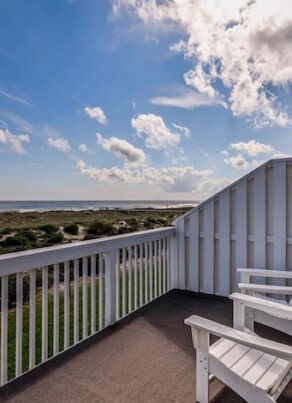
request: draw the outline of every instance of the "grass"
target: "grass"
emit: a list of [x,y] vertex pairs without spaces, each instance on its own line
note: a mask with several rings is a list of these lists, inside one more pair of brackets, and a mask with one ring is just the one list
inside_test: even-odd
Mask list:
[[77,211],[60,211],[38,212],[28,212],[24,213],[16,212],[6,212],[0,213],[0,232],[4,231],[7,232],[12,228],[16,230],[29,228],[35,230],[44,225],[47,225],[59,227],[74,223],[88,227],[92,223],[96,221],[100,221],[111,224],[116,224],[120,221],[126,221],[130,220],[138,222],[145,221],[155,221],[159,224],[169,225],[173,219],[187,211],[190,208],[181,208],[177,209],[163,209],[129,210],[125,210]]
[[80,241],[88,239],[94,239],[111,235],[116,235],[163,227],[170,225],[174,219],[189,209],[164,209],[158,210],[154,209],[138,210],[119,210],[85,211],[76,212],[68,211],[33,212],[26,213],[12,212],[0,213],[0,254],[15,252],[23,250],[27,250],[64,243]]
[[[15,378],[15,357],[16,335],[16,308],[11,308],[8,314],[8,380]],[[37,290],[36,299],[35,354],[36,365],[41,363],[42,347],[42,295],[41,290]],[[22,341],[23,345],[22,356],[22,372],[29,370],[29,302],[23,303],[23,336]],[[48,357],[53,357],[53,334],[54,304],[53,289],[51,286],[48,293]],[[61,287],[59,289],[59,351],[64,351],[64,294]],[[74,343],[74,290],[73,283],[71,280],[70,285],[69,316],[70,320],[69,331],[70,329],[69,343],[71,347]],[[83,296],[82,281],[79,285],[79,340],[82,340],[83,326]],[[145,268],[143,264],[142,273],[142,288],[143,292],[142,299],[143,302],[140,306],[140,271],[138,266],[137,277],[137,294],[138,308],[145,303]],[[88,313],[87,331],[89,336],[91,333],[91,280],[88,276]],[[96,296],[95,300],[96,308],[96,331],[100,330],[99,325],[99,279],[97,276],[96,283]],[[120,271],[120,317],[123,317],[123,275]],[[129,276],[127,270],[126,283],[126,314],[129,313]],[[134,286],[134,269],[132,272],[132,312],[134,309],[134,297],[135,293]],[[152,272],[153,276],[152,280],[153,288],[153,299],[155,294],[154,286],[155,280],[154,265]],[[148,274],[148,302],[150,299],[150,277]],[[157,271],[156,276],[157,285],[159,283],[159,277]],[[162,281],[163,279],[163,267],[162,269]],[[105,300],[105,294],[102,299]],[[60,286],[64,283],[60,282]]]

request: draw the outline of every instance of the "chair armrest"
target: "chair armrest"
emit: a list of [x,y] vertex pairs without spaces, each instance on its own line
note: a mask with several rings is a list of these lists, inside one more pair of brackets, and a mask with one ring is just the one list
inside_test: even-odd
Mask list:
[[283,304],[265,299],[261,299],[260,297],[256,297],[245,294],[238,293],[234,293],[229,296],[229,298],[242,304],[248,307],[255,309],[260,310],[274,316],[279,317],[286,320],[292,320],[292,307],[284,305]]
[[248,290],[254,292],[264,293],[273,294],[292,295],[292,287],[288,286],[267,285],[256,284],[252,283],[239,283],[238,286],[239,289]]
[[270,354],[280,357],[287,360],[292,360],[292,347],[279,343],[265,339],[256,335],[251,334],[247,333],[237,330],[207,319],[200,317],[196,315],[193,315],[186,319],[185,319],[184,323],[196,329],[205,331],[206,333],[210,333],[219,337],[223,338],[228,339],[235,342],[264,352]]
[[262,269],[244,268],[237,268],[237,272],[247,274],[248,276],[265,277],[284,278],[288,278],[292,279],[292,271],[280,270],[270,270]]

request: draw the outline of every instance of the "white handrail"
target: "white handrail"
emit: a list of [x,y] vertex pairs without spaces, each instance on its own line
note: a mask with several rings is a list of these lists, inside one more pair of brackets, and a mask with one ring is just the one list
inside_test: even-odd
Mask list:
[[107,238],[97,239],[53,246],[31,250],[5,254],[0,256],[0,276],[14,274],[28,270],[53,264],[84,257],[136,244],[143,242],[150,241],[158,238],[169,237],[175,235],[175,227],[165,227],[152,230],[143,231],[120,235],[105,237]]

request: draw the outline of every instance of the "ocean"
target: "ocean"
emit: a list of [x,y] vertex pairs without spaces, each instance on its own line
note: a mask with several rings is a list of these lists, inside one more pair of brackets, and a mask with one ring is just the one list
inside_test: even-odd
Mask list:
[[195,207],[199,202],[195,201],[169,201],[165,200],[157,201],[87,201],[77,201],[72,201],[0,201],[0,212],[18,211],[19,212],[34,212],[57,211],[63,210],[72,211],[94,210],[117,209],[122,209],[126,210],[131,209],[143,209],[154,208],[156,209],[169,208]]

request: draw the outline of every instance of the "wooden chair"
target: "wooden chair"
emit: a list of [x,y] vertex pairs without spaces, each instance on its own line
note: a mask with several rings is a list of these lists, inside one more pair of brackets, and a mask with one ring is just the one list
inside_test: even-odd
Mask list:
[[[242,326],[243,322],[243,315],[245,315],[245,325],[253,331],[254,321],[277,329],[292,336],[292,320],[291,316],[292,308],[292,287],[284,284],[278,285],[274,285],[258,284],[252,281],[255,277],[274,279],[274,282],[284,283],[286,279],[292,279],[292,272],[274,270],[248,269],[240,268],[236,270],[240,273],[241,280],[238,286],[242,293],[247,298],[239,297],[237,293],[230,295],[234,302],[234,327]],[[283,295],[280,299],[271,298],[271,294]]]
[[[217,378],[232,389],[248,402],[254,403],[275,402],[291,379],[292,375],[292,347],[262,338],[254,334],[234,329],[201,317],[194,315],[186,319],[185,323],[191,327],[193,343],[196,350],[196,402],[207,403],[209,399],[209,381],[210,375]],[[218,341],[210,346],[210,334],[221,337]]]

